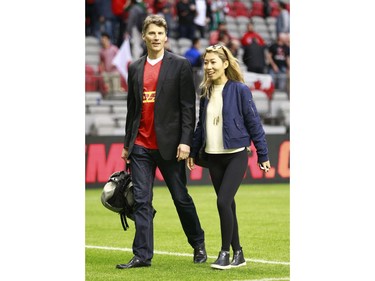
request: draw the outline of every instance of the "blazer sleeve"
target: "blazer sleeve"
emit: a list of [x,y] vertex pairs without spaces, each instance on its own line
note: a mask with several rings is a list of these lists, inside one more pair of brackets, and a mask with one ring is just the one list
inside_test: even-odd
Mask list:
[[181,121],[181,136],[180,143],[185,144],[191,146],[193,137],[194,130],[196,119],[196,102],[195,104],[196,96],[194,84],[192,68],[188,60],[184,58],[181,71],[180,80],[180,99]]
[[124,146],[124,147],[128,149],[132,134],[132,124],[134,123],[135,113],[135,96],[133,84],[133,79],[135,72],[135,66],[130,64],[128,74],[128,79],[127,83],[128,83],[127,104],[127,112],[125,129]]

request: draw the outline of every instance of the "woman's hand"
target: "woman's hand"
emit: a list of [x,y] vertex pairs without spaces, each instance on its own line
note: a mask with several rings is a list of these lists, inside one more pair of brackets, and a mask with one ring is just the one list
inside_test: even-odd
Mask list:
[[263,163],[258,163],[260,169],[266,171],[264,172],[268,172],[270,169],[271,167],[269,159],[268,161],[262,162]]
[[191,157],[189,157],[186,162],[187,166],[190,171],[194,169],[195,167],[194,159]]

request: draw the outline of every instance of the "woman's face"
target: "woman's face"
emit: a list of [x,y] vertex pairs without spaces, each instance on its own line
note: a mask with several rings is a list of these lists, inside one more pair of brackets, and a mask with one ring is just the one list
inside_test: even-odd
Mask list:
[[223,62],[216,52],[207,52],[204,58],[204,70],[208,78],[213,81],[214,84],[223,84],[227,79],[225,74],[225,70],[228,66],[228,61]]

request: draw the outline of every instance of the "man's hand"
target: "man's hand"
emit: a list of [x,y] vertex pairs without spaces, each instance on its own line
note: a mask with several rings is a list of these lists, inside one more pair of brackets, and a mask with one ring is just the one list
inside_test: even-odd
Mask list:
[[190,153],[190,146],[189,146],[185,144],[180,144],[177,149],[177,156],[176,154],[177,161],[179,161],[187,159]]
[[122,152],[121,157],[126,163],[130,163],[130,160],[126,159],[128,158],[128,149],[124,148],[123,148]]

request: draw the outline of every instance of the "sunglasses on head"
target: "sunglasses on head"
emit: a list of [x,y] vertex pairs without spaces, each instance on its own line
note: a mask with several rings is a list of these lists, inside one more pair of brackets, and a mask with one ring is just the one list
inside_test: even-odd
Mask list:
[[213,51],[218,50],[223,48],[223,46],[219,44],[214,44],[216,45],[212,45],[206,48],[207,51]]
[[222,46],[224,45],[218,44],[214,44],[216,45],[212,45],[206,48],[206,51],[214,51],[214,52],[219,50],[222,49],[224,53],[224,54],[228,60],[228,55],[226,49]]

